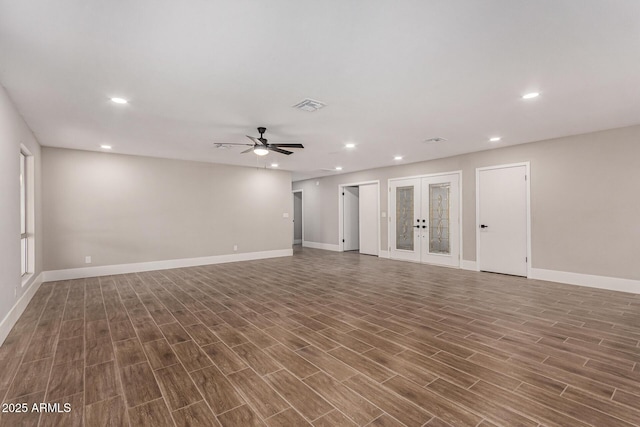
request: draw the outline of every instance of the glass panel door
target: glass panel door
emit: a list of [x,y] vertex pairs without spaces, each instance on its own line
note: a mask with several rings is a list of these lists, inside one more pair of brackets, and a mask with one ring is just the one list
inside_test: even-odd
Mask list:
[[429,253],[444,254],[450,254],[450,229],[449,225],[450,219],[450,183],[441,183],[439,184],[429,184]]
[[396,187],[396,215],[395,219],[396,225],[396,249],[413,251],[415,246],[414,237],[414,209],[415,205],[414,196],[414,186]]
[[389,216],[390,238],[390,258],[409,260],[412,261],[420,261],[420,248],[421,244],[420,233],[420,202],[421,196],[419,179],[391,180],[390,187],[390,209]]
[[421,237],[423,240],[421,262],[458,267],[460,263],[459,256],[459,174],[453,174],[422,178],[421,182],[422,200],[422,211],[427,215],[428,225],[426,229],[422,229]]

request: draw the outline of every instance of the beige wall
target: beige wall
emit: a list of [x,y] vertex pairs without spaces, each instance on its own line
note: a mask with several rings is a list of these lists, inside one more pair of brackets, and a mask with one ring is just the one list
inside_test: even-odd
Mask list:
[[[283,213],[291,211],[291,178],[289,172],[204,163],[52,148],[43,148],[43,199],[45,239],[44,252],[45,270],[49,270],[201,257],[234,253],[233,246],[238,244],[238,253],[290,249],[292,240],[291,218],[283,218]],[[85,264],[85,256],[92,256],[92,265]]]
[[[371,180],[381,180],[380,211],[387,211],[388,179],[398,177],[463,170],[463,260],[475,261],[475,169],[479,167],[527,161],[531,162],[532,267],[551,270],[633,279],[640,279],[640,198],[637,194],[640,187],[640,126],[629,127],[502,148],[431,161],[396,166],[297,182],[293,183],[293,189],[304,189],[305,219],[305,241],[338,245],[338,185]],[[387,221],[381,221],[381,250],[387,250]]]
[[[42,270],[42,247],[40,167],[40,145],[33,134],[16,109],[4,88],[0,86],[0,322],[4,319],[16,302],[27,290],[34,280]],[[32,155],[35,177],[34,199],[36,215],[32,230],[35,244],[35,269],[30,279],[22,287],[22,281],[20,267],[21,260],[20,249],[20,224],[19,157],[22,143]]]

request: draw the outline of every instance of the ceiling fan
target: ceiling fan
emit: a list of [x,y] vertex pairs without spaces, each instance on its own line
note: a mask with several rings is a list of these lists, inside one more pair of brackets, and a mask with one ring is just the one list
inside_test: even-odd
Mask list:
[[293,143],[274,143],[270,144],[267,139],[262,135],[268,130],[264,127],[258,127],[257,129],[260,134],[258,138],[246,135],[254,144],[246,143],[216,143],[215,145],[220,148],[236,145],[246,146],[250,146],[252,147],[240,153],[243,154],[253,151],[256,155],[263,156],[269,153],[269,151],[277,152],[283,154],[290,155],[294,152],[282,149],[282,147],[287,148],[304,148],[303,144]]

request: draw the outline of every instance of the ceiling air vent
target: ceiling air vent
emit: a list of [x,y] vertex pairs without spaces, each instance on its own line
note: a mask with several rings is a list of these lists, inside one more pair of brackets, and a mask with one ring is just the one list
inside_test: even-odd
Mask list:
[[315,100],[307,98],[302,101],[294,105],[292,107],[300,110],[310,112],[314,112],[326,106],[326,104],[320,101]]
[[440,137],[434,137],[427,139],[423,142],[428,143],[438,143],[447,141],[447,139]]

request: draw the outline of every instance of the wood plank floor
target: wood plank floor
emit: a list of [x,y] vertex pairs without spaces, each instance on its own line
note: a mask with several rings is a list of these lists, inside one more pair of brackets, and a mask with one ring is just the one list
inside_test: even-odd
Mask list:
[[5,403],[70,403],[72,412],[0,413],[0,426],[306,426],[599,426],[640,426],[640,295],[630,294],[380,259],[351,253],[337,253],[299,248],[293,257],[48,283],[42,285],[0,349],[0,395]]

